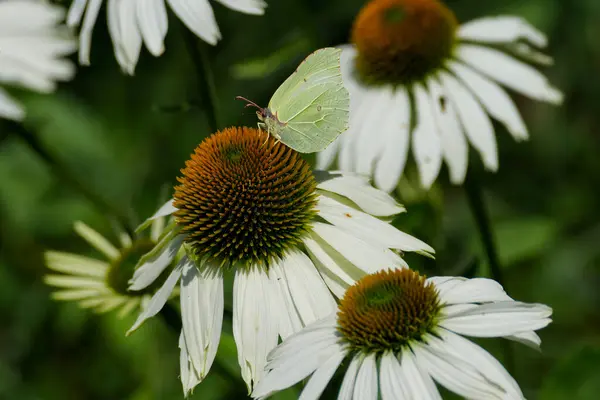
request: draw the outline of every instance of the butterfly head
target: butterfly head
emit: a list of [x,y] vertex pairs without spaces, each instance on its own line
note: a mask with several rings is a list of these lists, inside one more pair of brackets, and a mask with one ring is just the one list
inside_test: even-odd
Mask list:
[[263,108],[259,106],[254,102],[241,96],[236,96],[236,99],[245,101],[248,103],[244,106],[247,107],[253,107],[257,108],[256,114],[260,121],[264,121],[266,119],[271,115],[270,110],[267,109],[269,108]]

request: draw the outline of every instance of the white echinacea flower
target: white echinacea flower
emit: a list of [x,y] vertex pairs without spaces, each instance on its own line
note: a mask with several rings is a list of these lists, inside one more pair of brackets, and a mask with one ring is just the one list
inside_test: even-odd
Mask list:
[[[206,0],[107,0],[107,18],[110,35],[113,43],[115,55],[120,66],[126,73],[133,75],[140,53],[143,42],[150,53],[155,56],[160,56],[164,51],[164,41],[168,28],[168,19],[166,3],[182,22],[196,35],[209,44],[215,45],[221,36],[210,2]],[[69,10],[67,24],[73,28],[81,24],[79,62],[84,65],[90,65],[90,53],[92,32],[102,5],[103,0],[74,0]],[[262,15],[266,6],[266,2],[262,0],[216,0],[232,10],[253,15]]]
[[165,218],[158,218],[153,221],[149,237],[140,236],[132,237],[124,231],[119,233],[119,247],[114,245],[99,233],[79,220],[73,225],[77,234],[104,256],[107,260],[100,260],[76,254],[56,251],[45,251],[46,264],[53,273],[44,276],[44,282],[57,289],[51,295],[56,300],[73,301],[83,308],[90,308],[99,313],[103,313],[119,309],[118,317],[123,317],[138,309],[144,309],[157,285],[152,286],[143,291],[133,292],[128,290],[128,281],[131,277],[139,258],[156,246],[165,226]]
[[518,384],[495,358],[484,349],[462,336],[485,337],[503,337],[537,347],[541,342],[535,331],[543,328],[551,322],[552,309],[544,305],[518,302],[509,297],[497,282],[485,278],[437,277],[426,279],[410,269],[381,271],[363,278],[348,290],[339,304],[337,315],[333,314],[305,328],[287,339],[269,354],[266,374],[255,387],[253,398],[263,398],[291,386],[310,376],[301,395],[302,400],[318,399],[335,372],[346,358],[349,362],[338,396],[339,400],[396,400],[401,399],[442,400],[435,382],[468,399],[524,399]]
[[233,332],[243,378],[250,392],[262,375],[268,352],[276,346],[280,337],[284,339],[304,326],[328,315],[336,309],[335,297],[340,297],[347,287],[366,274],[391,265],[402,269],[407,265],[396,251],[417,252],[429,256],[434,250],[421,241],[396,229],[387,220],[405,210],[387,194],[370,186],[365,178],[344,174],[326,173],[316,176],[298,153],[278,142],[258,129],[233,127],[217,132],[200,144],[187,162],[175,190],[174,201],[166,204],[150,219],[173,214],[176,224],[153,251],[142,259],[131,281],[130,290],[143,289],[154,282],[155,277],[162,273],[182,246],[186,253],[130,330],[136,330],[146,319],[158,314],[179,279],[182,321],[181,348],[181,378],[186,395],[207,375],[215,357],[221,333],[224,308],[223,274],[234,273],[233,296]]
[[551,64],[553,60],[535,50],[547,45],[547,37],[521,18],[512,16],[484,17],[459,26],[454,14],[438,0],[372,0],[365,5],[355,20],[352,33],[352,45],[343,46],[341,66],[344,83],[351,96],[350,128],[327,149],[317,155],[317,168],[327,168],[337,157],[339,169],[372,175],[376,186],[388,192],[394,189],[403,173],[410,147],[418,169],[422,187],[429,188],[437,178],[443,161],[447,164],[451,182],[458,185],[464,181],[467,171],[469,142],[479,153],[487,170],[498,170],[498,154],[495,134],[490,116],[503,124],[516,141],[527,140],[528,131],[513,101],[500,84],[530,98],[559,105],[564,97],[542,74],[523,60],[541,64]]
[[[77,47],[76,42],[68,33],[65,27],[58,26],[64,17],[64,11],[61,7],[34,0],[0,0],[0,83],[22,87],[41,93],[48,93],[56,90],[56,81],[63,81],[71,79],[75,72],[74,65],[68,60],[63,57],[75,51]],[[23,106],[13,99],[5,90],[0,87],[0,117],[16,120],[22,120],[26,114]]]

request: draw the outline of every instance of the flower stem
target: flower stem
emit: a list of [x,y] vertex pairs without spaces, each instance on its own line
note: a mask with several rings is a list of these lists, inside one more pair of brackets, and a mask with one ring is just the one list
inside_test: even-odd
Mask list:
[[133,238],[134,232],[132,228],[131,219],[108,202],[102,197],[87,187],[63,164],[47,150],[37,136],[22,125],[12,121],[7,121],[5,124],[10,132],[16,135],[22,140],[47,164],[56,175],[91,202],[102,212],[116,219],[123,229]]
[[207,52],[207,44],[199,42],[198,38],[188,29],[184,29],[184,38],[188,51],[190,57],[197,73],[197,82],[199,94],[201,95],[208,119],[209,127],[214,134],[219,128],[219,122],[216,89],[213,74]]
[[[488,213],[483,196],[483,192],[477,172],[475,170],[467,179],[464,185],[468,201],[469,206],[475,220],[486,255],[492,277],[495,280],[506,289],[502,269],[501,267]],[[503,341],[505,361],[506,367],[509,373],[515,372],[515,362],[512,344],[509,340]]]

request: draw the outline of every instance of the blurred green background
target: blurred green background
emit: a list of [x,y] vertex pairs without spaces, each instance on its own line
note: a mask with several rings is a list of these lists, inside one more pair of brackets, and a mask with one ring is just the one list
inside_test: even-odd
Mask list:
[[[179,378],[177,333],[156,317],[130,338],[123,335],[135,317],[118,320],[114,313],[100,316],[71,304],[53,302],[41,278],[46,271],[42,256],[44,249],[78,252],[98,257],[72,230],[73,220],[83,220],[116,242],[113,218],[72,183],[77,180],[100,197],[133,225],[152,213],[196,145],[210,133],[199,88],[199,78],[184,39],[186,33],[179,21],[171,15],[165,55],[157,59],[143,52],[134,77],[123,76],[115,62],[103,11],[94,31],[91,67],[80,67],[76,78],[51,96],[17,93],[30,112],[23,126],[32,136],[24,140],[23,131],[4,120],[0,123],[0,399],[182,399]],[[596,0],[448,0],[461,22],[485,15],[512,14],[523,16],[550,36],[549,52],[557,63],[544,71],[565,94],[565,105],[557,108],[514,96],[530,130],[531,140],[517,145],[500,125],[496,125],[501,164],[497,174],[482,173],[478,157],[472,157],[470,174],[478,175],[483,184],[508,293],[515,299],[549,304],[554,310],[554,323],[541,332],[543,353],[513,343],[514,375],[529,399],[596,399],[600,390],[600,146],[600,79],[600,3]],[[238,94],[263,104],[308,53],[321,47],[347,42],[351,23],[364,1],[352,0],[271,0],[264,17],[245,16],[212,2],[224,39],[215,47],[204,46],[215,77],[220,128],[240,124],[255,126],[255,114],[233,99]],[[437,248],[437,260],[425,264],[421,258],[408,258],[413,265],[431,273],[487,276],[486,258],[462,187],[449,186],[446,171],[428,194],[417,189],[413,166],[395,194],[410,212],[396,219],[397,226],[420,237]],[[232,343],[223,342],[217,366],[191,397],[199,399],[242,399],[244,391]],[[478,341],[504,361],[504,348],[499,340]],[[40,146],[64,166],[50,165],[33,148]],[[280,399],[295,397],[289,392]]]

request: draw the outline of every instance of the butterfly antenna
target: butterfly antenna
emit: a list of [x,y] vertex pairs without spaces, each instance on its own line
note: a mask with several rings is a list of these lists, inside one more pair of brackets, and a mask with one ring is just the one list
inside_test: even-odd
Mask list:
[[244,106],[247,107],[255,107],[262,110],[262,107],[259,106],[254,102],[244,97],[240,96],[236,96],[236,98],[234,99],[239,100],[245,101],[248,103]]

